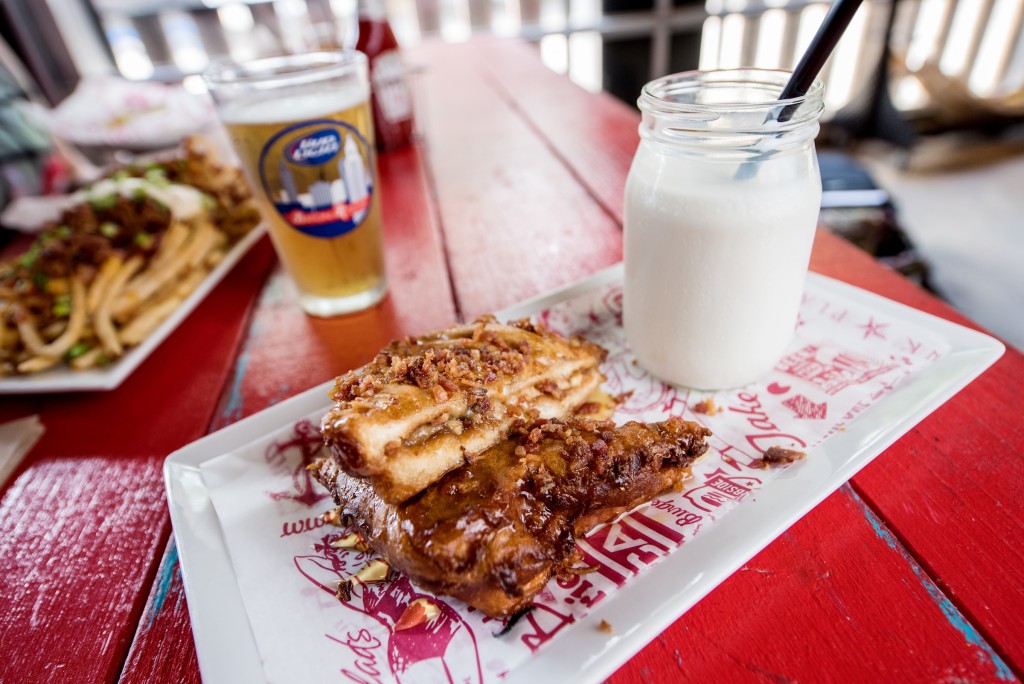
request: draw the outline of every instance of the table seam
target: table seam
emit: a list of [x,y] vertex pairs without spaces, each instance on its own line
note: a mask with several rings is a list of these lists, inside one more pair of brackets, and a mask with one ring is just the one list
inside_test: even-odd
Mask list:
[[[950,625],[964,636],[968,643],[996,657],[999,661],[991,660],[998,677],[1008,681],[1024,679],[1024,674],[995,637],[982,624],[974,614],[950,589],[928,561],[915,551],[909,542],[883,513],[877,503],[857,484],[855,475],[842,489],[859,508],[876,535],[904,560],[918,578],[922,586],[943,612]],[[974,640],[975,634],[980,642]]]

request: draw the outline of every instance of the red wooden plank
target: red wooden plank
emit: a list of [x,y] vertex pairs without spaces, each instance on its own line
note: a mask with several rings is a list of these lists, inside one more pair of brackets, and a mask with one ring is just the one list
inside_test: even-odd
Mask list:
[[1015,676],[946,598],[932,580],[848,486],[821,504],[685,615],[609,680],[615,683],[665,681],[795,682],[800,681],[861,682],[1017,681]]
[[112,392],[54,397],[5,398],[0,404],[4,418],[38,411],[48,431],[12,480],[0,503],[0,640],[5,646],[0,663],[0,681],[112,681],[120,669],[143,606],[158,555],[169,533],[160,469],[167,452],[203,434],[210,421],[252,303],[273,258],[269,244],[261,243],[119,389]]
[[431,43],[418,48],[411,59],[430,63],[419,84],[418,115],[429,144],[430,173],[435,186],[457,302],[466,318],[493,311],[587,275],[621,259],[621,234],[616,224],[523,117],[510,108],[505,94],[496,90],[494,81],[481,74],[479,57],[460,46]]
[[512,40],[480,40],[477,48],[480,58],[477,62],[487,79],[509,106],[520,111],[530,125],[540,131],[546,141],[599,203],[621,224],[626,176],[639,140],[637,131],[639,111],[605,92],[591,93],[568,81],[565,77],[539,65],[535,46]]
[[40,681],[57,682],[111,681],[119,670],[142,608],[140,591],[151,577],[151,565],[170,528],[159,481],[163,454],[135,458],[79,456],[69,448],[61,454],[34,458],[32,468],[10,487],[0,502],[0,628],[4,654],[0,661],[0,682]]
[[172,538],[167,543],[133,643],[120,679],[121,683],[175,682],[179,684],[200,684],[198,664],[183,588],[176,547]]
[[[296,290],[282,273],[277,271],[261,296],[244,344],[210,429],[219,428],[369,360],[386,341],[405,334],[443,327],[456,318],[440,236],[416,146],[379,156],[386,259],[391,293],[379,307],[356,315],[327,320],[311,318],[298,309]],[[164,681],[197,681],[199,671],[177,563],[177,555],[172,543],[163,555],[159,577],[153,586],[121,681],[127,683]]]

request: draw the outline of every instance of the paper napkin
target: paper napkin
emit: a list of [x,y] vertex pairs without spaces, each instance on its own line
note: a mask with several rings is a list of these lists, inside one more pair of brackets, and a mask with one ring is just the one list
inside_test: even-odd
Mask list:
[[44,427],[38,416],[34,415],[0,425],[0,489],[6,484],[7,480],[45,431]]

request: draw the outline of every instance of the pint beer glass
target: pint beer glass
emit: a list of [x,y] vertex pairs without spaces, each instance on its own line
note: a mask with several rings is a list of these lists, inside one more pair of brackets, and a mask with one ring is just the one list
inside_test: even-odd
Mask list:
[[203,74],[230,138],[259,201],[276,251],[300,292],[300,305],[309,315],[330,316],[364,309],[378,302],[386,291],[381,239],[381,225],[367,63],[366,56],[353,50],[266,58],[245,63],[220,63]]

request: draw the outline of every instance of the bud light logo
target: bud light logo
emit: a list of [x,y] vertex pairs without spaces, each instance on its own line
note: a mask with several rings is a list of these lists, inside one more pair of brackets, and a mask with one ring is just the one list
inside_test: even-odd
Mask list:
[[341,140],[338,131],[327,129],[322,129],[309,134],[294,141],[289,145],[286,151],[287,158],[294,163],[309,166],[318,166],[333,159],[341,149]]

